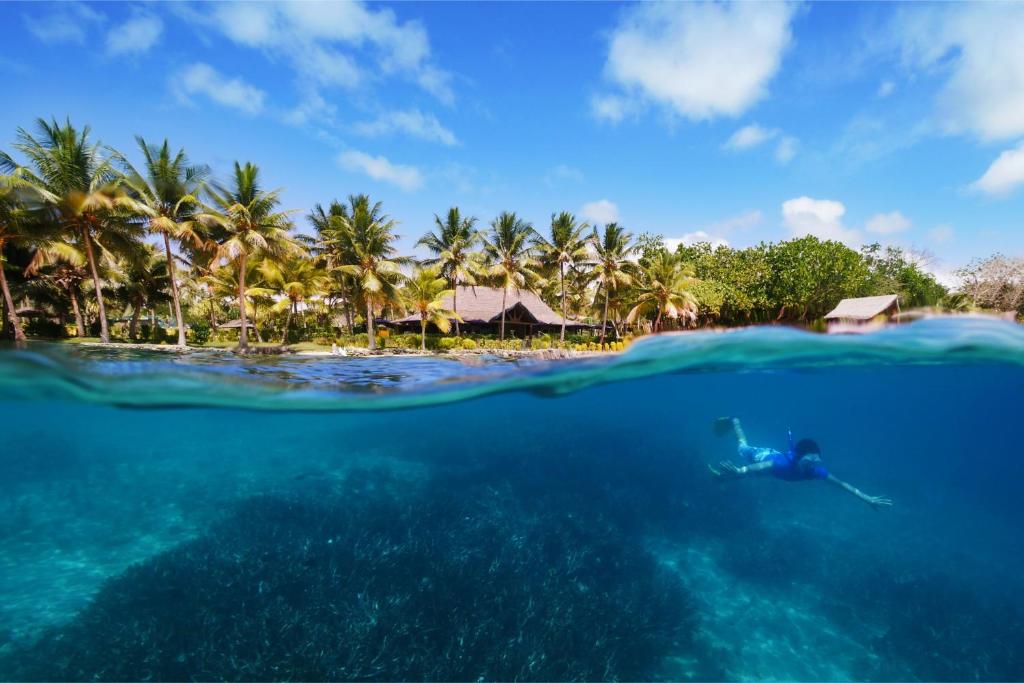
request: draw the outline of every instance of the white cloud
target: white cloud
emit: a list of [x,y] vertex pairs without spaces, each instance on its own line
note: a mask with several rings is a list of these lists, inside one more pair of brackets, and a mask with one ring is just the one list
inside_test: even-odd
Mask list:
[[111,55],[134,53],[145,53],[159,41],[163,31],[163,21],[155,15],[143,12],[137,12],[133,17],[111,29],[107,35],[107,53]]
[[810,235],[826,240],[836,240],[856,247],[860,242],[860,234],[855,230],[846,228],[842,223],[846,208],[843,203],[832,200],[821,200],[803,196],[782,202],[783,221],[794,237]]
[[777,136],[779,133],[778,129],[767,129],[756,123],[752,123],[737,130],[727,141],[724,145],[725,149],[738,151],[753,148]]
[[723,148],[732,151],[744,151],[761,145],[769,141],[778,139],[774,153],[774,157],[778,163],[785,165],[795,157],[798,147],[798,141],[795,137],[786,135],[778,128],[766,128],[756,123],[752,123],[739,129],[728,139]]
[[933,228],[928,232],[928,236],[931,241],[939,245],[950,243],[954,238],[954,231],[952,227],[947,225],[940,225]]
[[921,5],[903,8],[894,23],[895,37],[907,65],[947,75],[947,79],[938,96],[938,105],[941,122],[950,132],[970,132],[985,140],[1003,139],[1024,134],[1024,5],[1012,3],[957,3],[945,5]]
[[783,136],[777,145],[774,153],[775,159],[781,164],[786,164],[794,158],[797,152],[798,146],[798,140],[791,136]]
[[221,105],[237,109],[249,115],[255,115],[262,111],[266,93],[238,78],[229,78],[205,63],[195,63],[180,71],[172,80],[172,86],[180,101],[190,103],[192,95],[202,94]]
[[880,213],[873,216],[866,222],[865,229],[869,232],[884,235],[888,235],[907,230],[912,226],[911,221],[898,211],[894,211],[887,213]]
[[620,216],[618,208],[616,204],[606,199],[602,199],[584,204],[580,209],[579,214],[588,221],[595,224],[605,224],[619,221]]
[[406,191],[411,191],[419,188],[423,182],[422,174],[417,167],[393,163],[383,156],[373,156],[357,150],[349,150],[339,155],[338,162],[345,170],[360,172],[375,180],[393,184]]
[[986,171],[983,176],[971,184],[971,188],[991,196],[1001,197],[1008,196],[1019,186],[1024,184],[1024,141],[1015,148],[1002,152]]
[[613,95],[596,95],[591,98],[591,112],[593,116],[599,120],[606,121],[612,123],[617,123],[624,119],[631,111],[631,107],[628,101],[624,98]]
[[740,231],[749,230],[758,226],[763,222],[763,213],[759,210],[752,210],[711,224],[706,227],[705,231],[713,235],[728,235],[735,231]]
[[584,179],[582,171],[574,167],[563,164],[560,164],[548,170],[544,178],[546,184],[550,186],[562,182],[582,183]]
[[[619,96],[640,97],[668,107],[670,111],[693,120],[710,119],[720,115],[738,116],[767,94],[768,84],[780,67],[783,53],[791,41],[790,23],[795,11],[794,4],[741,2],[729,3],[681,3],[640,4],[627,12],[611,34],[608,56],[604,71],[607,79],[623,91]],[[608,119],[622,118],[622,107],[609,106],[602,100]]]
[[[54,45],[68,43],[85,44],[88,32],[95,26],[104,22],[106,17],[85,4],[77,2],[56,5],[57,9],[41,16],[23,15],[23,20],[28,31],[37,39],[46,44]],[[46,7],[41,4],[37,6]]]
[[400,21],[390,8],[371,8],[360,2],[294,2],[232,3],[216,4],[210,12],[200,14],[202,21],[240,45],[262,49],[275,56],[283,57],[292,67],[300,83],[355,89],[383,76],[397,76],[414,83],[448,105],[454,101],[450,75],[433,64],[428,34],[423,25],[415,21]]
[[729,243],[726,239],[719,237],[715,237],[703,230],[699,230],[694,232],[684,234],[681,238],[664,238],[663,242],[666,248],[670,251],[675,251],[679,245],[691,246],[700,243],[709,243],[714,250],[721,246],[729,247]]
[[894,82],[890,80],[883,80],[880,84],[876,93],[877,98],[885,98],[892,94],[895,90],[896,86]]
[[352,129],[359,134],[372,137],[402,133],[427,141],[438,142],[447,146],[457,146],[458,141],[453,133],[442,125],[438,119],[432,114],[425,114],[417,109],[387,112],[374,120],[355,124]]

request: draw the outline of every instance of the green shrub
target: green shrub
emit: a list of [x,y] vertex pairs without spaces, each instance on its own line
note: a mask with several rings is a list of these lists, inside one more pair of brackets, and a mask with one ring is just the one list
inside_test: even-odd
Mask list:
[[469,339],[462,340],[457,337],[449,337],[445,336],[437,340],[437,347],[443,351],[451,351],[466,341],[473,341]]
[[208,342],[211,336],[211,329],[209,325],[204,322],[197,322],[190,325],[190,329],[189,332],[193,343],[197,345],[202,345]]
[[461,344],[462,348],[466,350],[475,350],[478,346],[477,342],[470,338],[464,338]]

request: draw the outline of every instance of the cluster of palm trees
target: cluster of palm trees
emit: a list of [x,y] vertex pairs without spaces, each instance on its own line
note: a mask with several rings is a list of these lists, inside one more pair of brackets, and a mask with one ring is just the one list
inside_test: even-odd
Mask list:
[[[173,309],[179,346],[186,345],[186,326],[208,317],[214,328],[224,300],[237,303],[240,349],[248,349],[250,329],[261,339],[256,302],[266,301],[272,314],[284,318],[282,340],[286,341],[295,315],[315,301],[339,311],[352,334],[357,316],[364,320],[370,349],[375,347],[374,319],[380,314],[414,312],[421,318],[421,346],[429,325],[460,335],[457,287],[482,285],[537,292],[562,312],[561,341],[565,340],[565,318],[600,318],[602,343],[610,321],[614,330],[653,317],[656,332],[665,319],[694,318],[698,304],[689,288],[694,280],[678,258],[666,252],[644,262],[630,233],[612,222],[599,230],[565,212],[553,215],[546,236],[512,212],[500,213],[485,230],[453,206],[418,242],[431,256],[419,261],[397,254],[395,222],[364,194],[316,207],[308,216],[314,235],[296,234],[292,211],[280,210],[280,191],[263,189],[257,165],[236,163],[227,183],[216,181],[207,166],[192,164],[184,151],[136,138],[143,162],[139,170],[117,151],[92,140],[89,128],[39,120],[37,134],[19,128],[13,148],[22,160],[0,151],[0,278],[6,314],[18,340],[25,338],[5,269],[13,269],[7,252],[19,254],[20,298],[35,302],[58,299],[73,312],[78,335],[86,336],[85,312],[94,312],[102,342],[110,341],[108,302],[132,311],[128,335],[136,338],[142,313],[148,310],[152,330],[158,303]],[[500,337],[505,338],[505,317],[502,313]]]

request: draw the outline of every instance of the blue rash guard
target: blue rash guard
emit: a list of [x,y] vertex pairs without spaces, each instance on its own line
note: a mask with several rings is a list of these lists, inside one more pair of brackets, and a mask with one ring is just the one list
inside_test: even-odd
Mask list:
[[809,467],[800,465],[792,443],[792,439],[790,435],[790,447],[786,453],[770,448],[744,445],[739,446],[739,454],[742,459],[749,463],[771,462],[771,468],[767,471],[773,476],[784,481],[798,481],[820,479],[828,479],[829,473],[821,463]]

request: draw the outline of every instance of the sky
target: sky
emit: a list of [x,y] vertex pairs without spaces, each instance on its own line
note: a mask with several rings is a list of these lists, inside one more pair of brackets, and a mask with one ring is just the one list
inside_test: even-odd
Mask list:
[[939,276],[993,251],[1024,256],[1024,4],[538,3],[67,3],[0,3],[0,70],[6,93],[0,111],[0,148],[10,151],[19,127],[33,131],[37,117],[68,119],[137,162],[136,134],[153,143],[166,139],[224,178],[235,160],[259,164],[267,188],[282,188],[283,207],[295,210],[298,229],[309,231],[305,216],[315,204],[366,192],[397,222],[404,252],[453,204],[487,224],[501,211],[514,211],[544,231],[553,212],[570,211],[594,225],[616,220],[633,233],[661,233],[669,244],[705,240],[739,246],[809,234],[857,245],[878,242],[927,251]]

